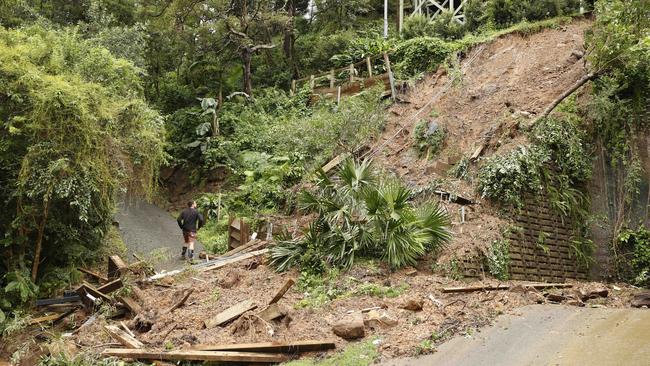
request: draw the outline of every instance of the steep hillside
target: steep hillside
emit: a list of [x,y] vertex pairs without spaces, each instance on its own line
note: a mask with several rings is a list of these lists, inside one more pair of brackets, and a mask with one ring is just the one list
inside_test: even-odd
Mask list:
[[[442,262],[447,256],[459,254],[465,249],[483,248],[499,236],[506,225],[495,214],[495,209],[487,202],[482,201],[471,178],[485,156],[505,152],[525,142],[527,137],[519,132],[552,101],[584,75],[583,48],[584,32],[591,23],[587,20],[578,20],[569,24],[530,35],[509,34],[490,43],[476,47],[465,56],[456,68],[442,67],[434,74],[426,77],[414,86],[390,110],[390,117],[386,129],[365,155],[409,184],[422,188],[436,186],[444,190],[479,201],[479,205],[471,205],[465,225],[457,225],[460,218],[459,205],[447,205],[454,220],[454,237],[450,250],[442,254]],[[422,121],[433,121],[447,132],[442,151],[428,159],[413,148],[415,126]],[[464,180],[453,178],[449,171],[464,158],[468,160],[477,150],[481,150],[479,158],[468,165],[469,179]]]

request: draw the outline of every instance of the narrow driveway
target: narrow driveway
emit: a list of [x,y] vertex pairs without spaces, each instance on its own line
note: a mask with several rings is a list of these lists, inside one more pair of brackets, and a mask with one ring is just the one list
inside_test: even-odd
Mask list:
[[436,353],[418,358],[394,360],[383,365],[402,366],[473,366],[574,365],[585,365],[606,366],[610,365],[643,366],[650,366],[650,309],[613,309],[569,307],[557,305],[534,305],[519,309],[521,314],[501,316],[494,325],[474,334],[470,337],[457,337],[441,345]]
[[[129,203],[121,203],[118,207],[118,212],[115,216],[115,220],[119,222],[119,231],[128,249],[130,258],[133,252],[143,257],[154,265],[157,270],[169,270],[181,268],[186,264],[179,259],[183,240],[181,232],[174,217],[169,213],[155,205],[140,200]],[[203,248],[200,243],[196,243],[195,251],[197,255]]]

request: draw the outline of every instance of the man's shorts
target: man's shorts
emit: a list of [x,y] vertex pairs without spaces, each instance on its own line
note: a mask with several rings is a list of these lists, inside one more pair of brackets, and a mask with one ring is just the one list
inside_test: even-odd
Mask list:
[[196,237],[197,233],[192,231],[183,231],[184,242],[187,243],[188,243],[196,241]]

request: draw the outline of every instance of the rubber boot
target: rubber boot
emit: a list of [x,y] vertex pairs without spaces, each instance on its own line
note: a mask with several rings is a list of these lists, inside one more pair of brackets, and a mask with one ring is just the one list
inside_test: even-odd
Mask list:
[[191,263],[192,262],[194,254],[194,250],[192,249],[188,249],[188,259]]
[[184,260],[186,257],[186,253],[188,248],[184,246],[182,248],[181,258]]

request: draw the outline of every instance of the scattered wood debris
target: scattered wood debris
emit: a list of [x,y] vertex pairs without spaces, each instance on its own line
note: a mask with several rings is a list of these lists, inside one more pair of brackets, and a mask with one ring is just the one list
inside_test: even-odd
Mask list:
[[286,293],[295,283],[295,279],[289,278],[282,287],[276,294],[269,303],[269,305],[278,302]]
[[179,361],[183,360],[194,361],[208,361],[266,363],[277,363],[289,361],[289,356],[282,354],[259,353],[249,352],[210,351],[198,351],[194,350],[188,351],[173,351],[167,352],[153,351],[149,351],[137,349],[106,349],[101,355],[133,359],[159,360],[166,361]]
[[306,341],[274,342],[247,343],[237,344],[205,345],[197,345],[192,348],[196,350],[209,351],[235,351],[258,352],[296,353],[303,352],[310,352],[327,350],[335,348],[335,342],[331,340],[310,340]]
[[92,277],[104,283],[109,282],[109,280],[108,278],[97,273],[93,271],[83,268],[78,268],[79,271]]
[[223,324],[237,318],[244,313],[257,307],[252,300],[245,300],[221,312],[211,319],[204,321],[205,328],[212,328],[219,325]]
[[[484,286],[479,286],[459,287],[443,288],[442,291],[444,293],[463,292],[486,291],[503,290],[507,290],[512,287],[509,285],[488,285]],[[527,288],[541,289],[550,288],[569,288],[573,286],[572,284],[562,283],[542,283],[538,284],[524,284],[520,286]]]
[[108,325],[104,327],[111,337],[120,343],[124,346],[131,349],[139,349],[144,347],[144,344],[131,335],[115,326],[111,325]]

